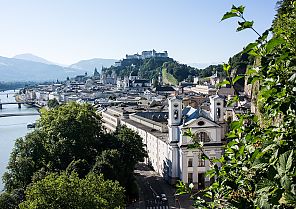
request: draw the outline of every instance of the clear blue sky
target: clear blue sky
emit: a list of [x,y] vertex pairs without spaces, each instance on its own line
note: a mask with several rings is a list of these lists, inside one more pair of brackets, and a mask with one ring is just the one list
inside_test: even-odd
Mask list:
[[275,0],[142,0],[0,0],[0,56],[10,57],[22,53],[31,53],[55,62],[66,64],[70,64],[83,59],[88,59],[96,57],[103,58],[111,58],[120,59],[126,55],[152,49],[159,51],[167,50],[170,56],[183,63],[206,63],[227,61],[229,57],[240,51],[247,43],[256,39],[256,35],[250,30],[241,32],[235,32],[237,19],[219,22],[224,13],[230,9],[232,4],[239,5],[244,4],[246,8],[245,13],[246,18],[254,20],[256,29],[261,33],[270,26],[275,14]]

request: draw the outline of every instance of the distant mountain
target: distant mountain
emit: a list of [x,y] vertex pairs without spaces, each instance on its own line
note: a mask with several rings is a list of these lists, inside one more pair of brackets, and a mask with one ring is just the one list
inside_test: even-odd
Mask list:
[[222,64],[222,62],[214,62],[210,63],[190,63],[186,64],[192,67],[194,67],[200,69],[204,69],[209,66],[212,65]]
[[113,59],[112,59],[94,58],[93,59],[85,60],[83,60],[69,66],[71,68],[79,69],[89,73],[93,73],[95,68],[97,68],[98,72],[101,72],[102,66],[105,67],[109,67],[112,65],[114,65],[117,60]]
[[20,54],[13,57],[13,58],[18,59],[26,60],[29,61],[38,62],[51,65],[54,64],[56,63],[54,63],[49,61],[43,58],[29,53],[24,53],[26,54]]
[[84,74],[86,72],[90,75],[92,75],[96,67],[100,73],[102,66],[109,67],[114,64],[117,60],[113,59],[106,59],[96,58],[88,60],[83,60],[71,65],[68,67],[63,66],[47,60],[41,57],[29,53],[17,55],[12,58],[2,57],[0,55],[0,81],[8,82],[13,81],[47,81],[64,80],[68,77],[74,77],[78,75]]
[[54,81],[58,79],[60,80],[64,80],[68,77],[66,76],[73,77],[80,74],[84,74],[83,70],[76,69],[50,64],[45,64],[40,62],[24,60],[25,59],[8,58],[0,56],[0,81]]

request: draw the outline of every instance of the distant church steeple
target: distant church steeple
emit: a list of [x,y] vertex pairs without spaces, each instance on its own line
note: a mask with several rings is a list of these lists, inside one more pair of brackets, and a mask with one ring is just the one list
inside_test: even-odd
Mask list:
[[161,86],[162,86],[163,82],[162,76],[162,72],[160,69],[158,77],[158,85]]
[[97,68],[95,68],[94,73],[94,77],[96,77],[100,76],[99,71],[98,73]]

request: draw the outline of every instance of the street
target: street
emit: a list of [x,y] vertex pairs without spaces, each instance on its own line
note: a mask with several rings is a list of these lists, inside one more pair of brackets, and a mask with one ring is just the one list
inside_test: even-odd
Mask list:
[[191,206],[193,202],[187,198],[179,197],[179,201],[176,201],[174,196],[175,192],[175,187],[170,185],[158,174],[151,169],[144,163],[141,163],[136,166],[135,175],[139,189],[139,201],[128,207],[128,209],[137,209],[135,208],[144,209],[189,209],[194,207]]

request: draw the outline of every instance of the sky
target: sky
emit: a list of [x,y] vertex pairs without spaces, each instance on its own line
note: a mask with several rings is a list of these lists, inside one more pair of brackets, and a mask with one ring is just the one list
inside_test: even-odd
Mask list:
[[259,33],[263,33],[271,24],[275,14],[276,0],[8,0],[0,0],[0,56],[11,57],[18,54],[31,53],[51,61],[63,64],[72,64],[80,60],[95,58],[103,58],[122,59],[128,54],[140,53],[144,50],[168,51],[169,56],[182,63],[206,63],[227,62],[229,58],[241,50],[246,45],[257,38],[256,34],[250,30],[236,32],[238,18],[220,22],[222,16],[234,5],[246,5],[245,14],[246,19],[255,21],[254,26]]

